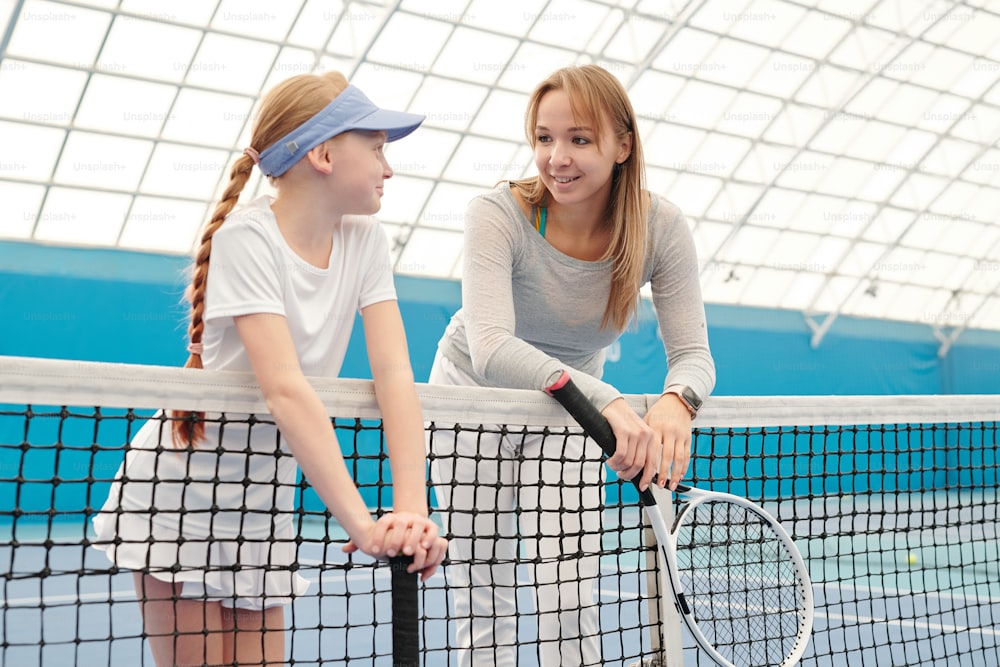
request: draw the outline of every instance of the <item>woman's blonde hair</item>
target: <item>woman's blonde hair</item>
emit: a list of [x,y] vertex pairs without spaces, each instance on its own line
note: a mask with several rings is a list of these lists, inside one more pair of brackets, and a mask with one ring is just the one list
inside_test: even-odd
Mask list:
[[[252,131],[250,147],[260,153],[317,114],[348,86],[348,81],[339,71],[322,74],[305,74],[292,77],[275,86],[262,100]],[[188,332],[190,343],[197,346],[202,343],[206,286],[208,278],[213,236],[234,209],[245,186],[249,180],[255,163],[252,158],[244,154],[237,159],[230,172],[230,181],[204,230],[195,256],[191,282],[185,294],[190,304],[191,314]],[[172,436],[175,446],[181,447],[196,443],[204,438],[204,425],[201,414],[186,412],[173,412]],[[185,365],[186,368],[202,368],[201,354],[191,353]]]
[[[611,233],[611,242],[603,259],[613,259],[612,284],[601,327],[613,326],[617,331],[624,331],[637,313],[647,237],[648,198],[645,189],[645,172],[642,148],[636,128],[634,111],[623,85],[610,72],[596,65],[583,65],[559,69],[538,85],[530,97],[525,118],[525,129],[530,145],[534,148],[539,105],[544,95],[553,90],[563,90],[568,96],[574,117],[582,123],[596,128],[598,142],[607,126],[619,140],[631,136],[631,153],[624,162],[615,166],[606,214]],[[539,176],[514,181],[525,201],[533,206],[543,206],[548,192]]]

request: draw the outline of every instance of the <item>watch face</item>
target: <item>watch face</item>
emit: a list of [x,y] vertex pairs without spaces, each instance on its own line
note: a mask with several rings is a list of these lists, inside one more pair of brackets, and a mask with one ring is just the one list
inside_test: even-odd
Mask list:
[[701,398],[691,389],[689,387],[685,387],[682,393],[682,397],[687,401],[693,410],[697,411],[701,408],[702,402]]

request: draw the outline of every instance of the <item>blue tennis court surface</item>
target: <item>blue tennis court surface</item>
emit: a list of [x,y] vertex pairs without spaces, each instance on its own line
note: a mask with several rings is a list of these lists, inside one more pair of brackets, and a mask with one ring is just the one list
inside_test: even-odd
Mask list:
[[[1000,584],[995,553],[970,553],[970,549],[983,549],[984,534],[969,535],[967,531],[996,531],[996,527],[966,523],[955,529],[937,519],[954,515],[955,509],[927,514],[928,528],[906,535],[889,529],[859,536],[859,521],[872,522],[872,508],[866,506],[851,525],[825,526],[812,525],[814,537],[796,540],[808,559],[817,604],[813,636],[802,664],[819,666],[900,665],[990,665],[1000,643]],[[153,665],[141,639],[142,627],[130,573],[107,575],[105,554],[76,544],[84,532],[81,524],[18,525],[17,548],[10,548],[11,535],[5,535],[0,557],[8,572],[47,572],[47,577],[5,579],[2,623],[3,665],[30,667],[34,665]],[[320,568],[320,563],[345,563],[338,544],[307,541],[300,548],[301,574],[311,581],[310,592],[286,611],[286,624],[296,629],[286,637],[289,658],[297,665],[390,665],[391,636],[388,568],[371,568],[363,558],[357,568]],[[623,628],[604,637],[605,665],[629,665],[641,648],[650,650],[645,631],[647,602],[640,595],[646,576],[634,551],[604,558],[599,598],[605,627]],[[451,640],[444,579],[439,575],[423,587],[421,636],[428,665],[447,665]],[[522,621],[520,665],[537,665],[534,617],[527,614]],[[684,665],[714,664],[698,653],[685,633]],[[801,521],[822,522],[823,506],[794,509]],[[531,609],[530,585],[524,580],[519,590],[526,614]],[[609,539],[638,541],[638,529],[612,533]],[[634,518],[615,511],[615,521],[627,525]],[[883,513],[875,521],[895,522],[891,514]],[[952,563],[979,563],[959,567]]]

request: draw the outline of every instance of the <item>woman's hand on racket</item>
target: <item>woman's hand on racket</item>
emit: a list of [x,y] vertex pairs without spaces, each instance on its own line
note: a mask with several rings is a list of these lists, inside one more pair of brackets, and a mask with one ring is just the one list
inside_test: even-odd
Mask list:
[[624,479],[630,480],[642,472],[639,488],[645,491],[658,469],[660,458],[659,443],[656,439],[656,433],[628,404],[623,398],[618,398],[605,407],[602,414],[611,426],[616,438],[616,453],[607,460],[608,466]]
[[647,412],[644,421],[655,433],[655,441],[662,446],[660,459],[657,464],[656,474],[661,488],[667,485],[673,491],[686,474],[691,456],[691,416],[687,408],[675,394],[669,393],[661,396]]
[[437,524],[428,518],[416,513],[408,512],[391,512],[382,515],[370,528],[363,545],[352,539],[341,548],[346,554],[360,551],[375,558],[390,558],[399,555],[412,556],[413,562],[407,571],[420,573],[421,579],[425,580],[434,574],[447,553],[448,541],[440,536]]

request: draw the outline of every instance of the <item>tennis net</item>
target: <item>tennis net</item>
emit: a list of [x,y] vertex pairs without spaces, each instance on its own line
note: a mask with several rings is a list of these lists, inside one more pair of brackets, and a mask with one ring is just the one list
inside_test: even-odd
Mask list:
[[[802,665],[1000,665],[1000,554],[997,441],[1000,401],[991,396],[897,397],[712,397],[696,420],[695,457],[689,478],[696,486],[738,494],[760,503],[784,523],[809,565],[816,601],[814,632]],[[164,410],[204,411],[210,423],[232,429],[275,432],[252,375],[145,366],[0,357],[0,557],[3,573],[0,615],[0,665],[152,665],[130,574],[111,566],[105,554],[94,548],[93,518],[101,507],[135,432],[149,419],[167,426]],[[303,479],[293,486],[296,561],[284,568],[308,579],[311,587],[286,610],[286,650],[290,665],[388,665],[390,654],[389,568],[366,557],[340,551],[347,539]],[[631,486],[609,476],[604,489],[596,598],[603,664],[711,664],[680,629],[670,601],[660,594],[660,572]],[[563,439],[577,427],[553,400],[539,392],[419,385],[429,437],[467,429],[483,440],[527,434]],[[312,379],[334,423],[342,451],[361,492],[374,513],[392,505],[390,477],[372,385],[364,380]],[[420,588],[420,637],[425,665],[456,664],[455,630],[460,621],[449,599],[456,593],[439,574]],[[544,641],[539,638],[540,617],[524,567],[539,559],[522,553],[515,584],[518,665],[538,664]],[[636,395],[626,398],[640,412],[656,397]],[[571,570],[582,554],[571,549],[558,558]],[[566,479],[546,479],[545,484],[573,484]],[[683,646],[662,655],[662,646]]]

